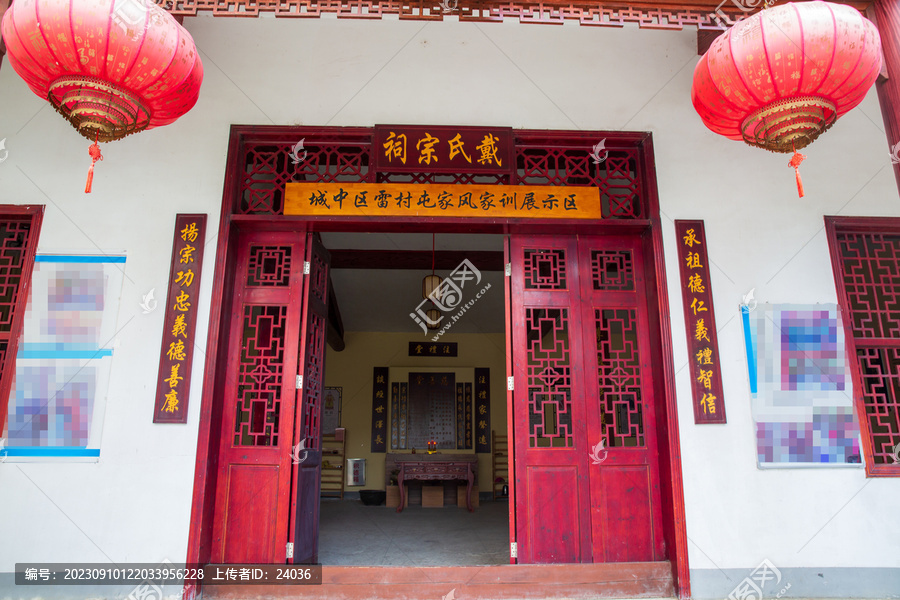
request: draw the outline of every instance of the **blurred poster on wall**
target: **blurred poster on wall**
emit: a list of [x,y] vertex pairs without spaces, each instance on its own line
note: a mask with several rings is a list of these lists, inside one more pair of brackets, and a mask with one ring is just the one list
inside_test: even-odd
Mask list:
[[324,399],[322,413],[322,435],[331,435],[335,433],[336,428],[340,427],[341,399],[342,387],[325,387],[324,392]]
[[741,306],[751,395],[751,408],[756,434],[759,467],[841,466],[846,465],[859,466],[861,462],[859,431],[853,408],[852,381],[845,351],[843,327],[836,304],[795,305],[791,304],[759,304],[754,308]]

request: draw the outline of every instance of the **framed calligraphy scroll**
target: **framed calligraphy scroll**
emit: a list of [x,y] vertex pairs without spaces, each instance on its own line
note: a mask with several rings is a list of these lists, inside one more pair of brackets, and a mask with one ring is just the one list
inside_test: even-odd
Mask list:
[[709,266],[704,225],[703,220],[676,220],[675,225],[689,359],[695,424],[726,424],[714,310],[709,273]]
[[186,423],[190,385],[191,363],[193,354],[203,253],[205,244],[206,214],[177,214],[175,222],[175,230],[166,303],[164,307],[165,313],[153,423]]

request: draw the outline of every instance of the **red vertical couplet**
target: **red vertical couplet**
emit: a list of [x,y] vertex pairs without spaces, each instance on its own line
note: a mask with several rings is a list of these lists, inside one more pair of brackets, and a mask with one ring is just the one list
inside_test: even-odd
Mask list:
[[695,424],[727,423],[722,388],[715,319],[709,272],[709,265],[704,225],[702,220],[676,220],[675,225],[690,368]]
[[186,423],[190,383],[191,363],[195,341],[194,337],[196,324],[207,214],[177,214],[167,296],[164,308],[165,313],[153,423]]

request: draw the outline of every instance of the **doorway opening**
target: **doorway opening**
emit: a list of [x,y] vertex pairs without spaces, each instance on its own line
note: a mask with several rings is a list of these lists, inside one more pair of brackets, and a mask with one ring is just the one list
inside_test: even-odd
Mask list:
[[[499,382],[505,393],[510,452],[509,553],[515,565],[485,567],[514,594],[519,570],[542,578],[534,563],[554,563],[586,581],[618,589],[621,562],[641,565],[640,585],[666,595],[690,596],[665,270],[651,139],[646,133],[538,131],[448,127],[442,139],[466,140],[452,133],[489,137],[505,149],[491,168],[426,167],[424,159],[399,167],[393,145],[400,130],[410,139],[439,131],[433,127],[329,128],[234,126],[231,136],[211,313],[187,562],[314,562],[318,559],[323,453],[321,425],[326,331],[321,309],[330,303],[325,282],[331,259],[320,238],[339,231],[356,235],[387,233],[504,235],[504,278],[505,367]],[[240,374],[252,389],[270,395],[245,399],[249,445],[234,435],[235,377]],[[385,421],[369,435],[369,454],[390,453],[392,425]],[[370,390],[369,408],[380,390],[387,415],[393,384],[390,366],[378,366],[383,388]],[[647,524],[639,545],[615,545],[628,538],[630,518]],[[593,138],[605,140],[608,154],[599,162],[588,157]],[[300,166],[291,157],[292,147],[303,137],[307,151]],[[324,567],[336,586],[350,567]],[[656,422],[641,419],[640,401],[651,403]],[[305,442],[309,460],[292,464],[291,457]],[[633,390],[638,361],[643,373],[640,400]],[[634,288],[611,289],[629,273],[634,274]],[[614,510],[618,501],[627,506],[641,505],[640,515]],[[285,416],[276,432],[267,430],[280,410]],[[595,213],[580,215],[564,212],[589,205]],[[412,388],[408,370],[393,377]],[[543,517],[558,514],[551,528],[541,527]],[[622,248],[605,245],[616,237],[628,240]],[[455,212],[443,213],[445,192]],[[387,201],[384,188],[395,190],[394,203]],[[202,582],[188,582],[188,597]],[[386,456],[382,479],[390,480]],[[345,456],[360,459],[351,446]],[[604,343],[609,352],[592,349]]]
[[[508,564],[509,556],[508,456],[505,382],[506,358],[502,234],[322,232],[322,240],[331,257],[332,311],[338,311],[342,338],[326,351],[323,425],[322,494],[319,517],[319,562],[324,565],[390,566],[446,566]],[[405,481],[405,508],[398,514],[400,460],[475,460],[476,482],[472,493],[473,513],[466,510],[466,480]],[[445,299],[443,314],[434,315],[434,329],[423,328],[415,319],[417,310],[437,309],[423,295],[423,279],[434,273],[444,281],[465,261],[473,277],[462,290],[466,297]],[[387,411],[380,413],[372,395],[378,391],[375,373],[386,373]],[[347,464],[358,466],[358,459],[365,460],[364,482],[353,482]],[[373,497],[374,505],[364,504],[359,495]],[[337,422],[340,430],[337,441],[332,434]],[[380,451],[378,436],[383,436],[384,451]],[[436,446],[431,455],[427,450],[430,441]],[[457,314],[470,301],[472,306]]]

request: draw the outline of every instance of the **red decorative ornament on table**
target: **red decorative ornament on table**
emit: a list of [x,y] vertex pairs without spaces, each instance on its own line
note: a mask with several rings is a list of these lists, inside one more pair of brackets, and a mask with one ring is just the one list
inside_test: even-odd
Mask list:
[[45,99],[84,136],[93,142],[89,152],[92,160],[85,192],[90,193],[94,164],[102,159],[98,142],[110,142],[143,130],[170,124],[190,110],[197,101],[203,75],[202,65],[192,37],[170,14],[148,0],[16,0],[6,12],[1,25],[10,64],[35,94]]
[[842,116],[861,102],[881,70],[881,46],[877,29],[853,7],[819,1],[787,4],[767,9],[740,21],[714,41],[695,68],[692,90],[693,105],[706,126],[715,133],[775,152],[794,153],[789,165],[795,169],[799,196],[804,196],[798,168],[805,156],[796,152],[811,143]]

